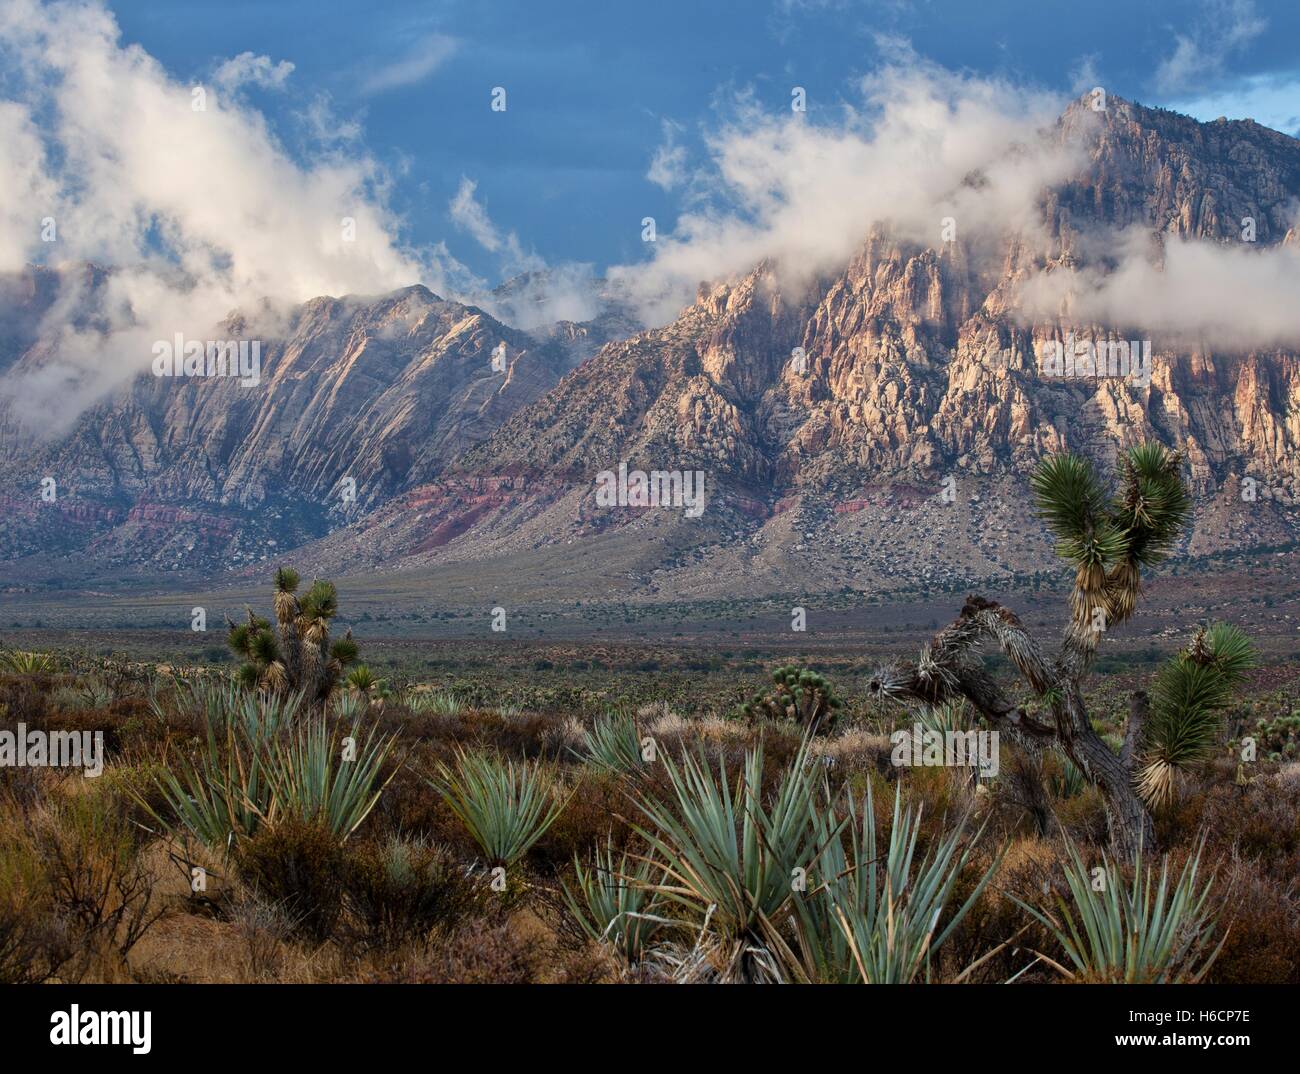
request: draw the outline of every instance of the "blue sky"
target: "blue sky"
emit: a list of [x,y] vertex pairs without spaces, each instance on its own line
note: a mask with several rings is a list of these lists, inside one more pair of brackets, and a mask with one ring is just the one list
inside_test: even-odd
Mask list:
[[[1201,118],[1250,116],[1293,133],[1300,125],[1300,5],[1232,0],[1135,3],[1131,0],[1019,3],[954,0],[927,3],[761,2],[548,3],[295,0],[208,3],[183,0],[119,0],[111,4],[126,43],[138,43],[179,80],[202,80],[222,60],[248,51],[294,65],[282,88],[248,92],[281,139],[292,148],[296,117],[312,100],[326,100],[337,122],[358,124],[361,142],[393,181],[388,201],[404,222],[404,240],[418,247],[445,241],[456,258],[493,283],[511,268],[500,252],[487,251],[450,218],[449,204],[466,178],[495,227],[550,263],[591,262],[598,268],[645,258],[639,223],[648,214],[669,230],[682,207],[682,191],[664,189],[646,176],[668,130],[683,162],[702,154],[702,140],[747,93],[757,108],[789,113],[791,86],[806,87],[809,123],[828,120],[856,99],[855,84],[903,39],[921,56],[946,67],[1064,93],[1097,83],[1122,96],[1194,112]],[[490,111],[490,90],[507,89],[507,111]]]

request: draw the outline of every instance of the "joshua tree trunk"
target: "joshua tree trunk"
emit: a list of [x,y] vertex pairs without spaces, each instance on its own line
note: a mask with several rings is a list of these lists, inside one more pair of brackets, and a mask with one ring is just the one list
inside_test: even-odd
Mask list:
[[1085,776],[1101,793],[1107,814],[1110,842],[1116,853],[1129,859],[1139,847],[1155,850],[1154,828],[1150,814],[1134,788],[1131,764],[1126,764],[1122,755],[1117,756],[1092,727],[1085,708],[1081,688],[1076,680],[1066,687],[1064,706],[1070,716],[1064,723],[1058,718],[1058,732],[1062,748]]
[[1143,690],[1135,690],[1130,698],[1130,707],[1121,754],[1121,759],[1125,766],[1131,770],[1133,765],[1149,709],[1149,695]]
[[[935,635],[916,662],[895,664],[880,670],[869,685],[869,690],[882,698],[936,704],[963,695],[1002,734],[1031,753],[1055,746],[1062,750],[1100,792],[1106,807],[1111,845],[1117,853],[1129,856],[1140,845],[1149,850],[1155,848],[1154,828],[1148,810],[1134,789],[1130,757],[1117,756],[1091,726],[1080,685],[1092,660],[1087,640],[1070,626],[1056,660],[1050,662],[1014,614],[995,602],[972,594],[955,621]],[[979,645],[988,639],[996,642],[1033,692],[1050,707],[1051,723],[1031,715],[1011,702],[987,672],[979,656]]]

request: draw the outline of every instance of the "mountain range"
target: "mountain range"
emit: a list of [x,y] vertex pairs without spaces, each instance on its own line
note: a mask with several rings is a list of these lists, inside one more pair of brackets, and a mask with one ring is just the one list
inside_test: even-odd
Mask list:
[[[506,577],[528,598],[715,598],[792,591],[923,589],[942,578],[1005,579],[1050,567],[1051,548],[1029,498],[1027,476],[1043,454],[1069,448],[1109,465],[1119,446],[1153,437],[1184,451],[1198,507],[1182,554],[1192,557],[1291,544],[1300,536],[1300,355],[1288,350],[1226,350],[1152,340],[1149,384],[1123,377],[1045,375],[1042,355],[1058,342],[1130,340],[1126,327],[1058,317],[1027,321],[1016,308],[1016,288],[1029,274],[1098,263],[1095,236],[1132,227],[1150,232],[1155,258],[1168,241],[1238,244],[1243,217],[1254,221],[1258,249],[1300,242],[1292,226],[1300,193],[1300,142],[1246,120],[1206,123],[1113,98],[1099,119],[1078,103],[1062,115],[1053,136],[1084,147],[1086,166],[1041,196],[1042,240],[1009,233],[978,255],[959,239],[923,245],[876,226],[843,268],[793,288],[772,260],[732,279],[701,282],[695,300],[668,324],[643,330],[611,289],[594,282],[595,319],[517,331],[478,306],[444,299],[419,285],[381,296],[317,297],[296,308],[275,338],[262,338],[260,383],[249,388],[230,378],[140,376],[54,433],[40,431],[17,392],[0,400],[0,556],[11,579],[39,560],[43,578],[61,561],[108,577],[126,569],[242,577],[280,559],[332,574],[437,570],[442,578]],[[11,383],[46,364],[55,348],[43,331],[50,312],[71,293],[93,296],[113,268],[71,265],[27,270],[0,283],[0,377]],[[707,504],[702,512],[599,502],[598,480],[621,467],[667,488],[684,474],[702,474]],[[250,322],[235,313],[216,335],[243,339]],[[56,479],[57,498],[41,498],[45,477]]]

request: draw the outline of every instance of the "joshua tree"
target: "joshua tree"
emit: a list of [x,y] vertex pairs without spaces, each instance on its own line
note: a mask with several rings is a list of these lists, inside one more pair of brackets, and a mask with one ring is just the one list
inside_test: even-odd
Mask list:
[[[1082,687],[1103,634],[1132,616],[1141,590],[1141,572],[1167,556],[1185,527],[1192,503],[1180,473],[1182,457],[1154,441],[1123,451],[1118,462],[1118,487],[1110,490],[1087,459],[1066,453],[1043,460],[1031,481],[1041,515],[1058,540],[1057,553],[1076,568],[1069,620],[1055,655],[1049,655],[1010,609],[979,595],[970,595],[956,620],[933,637],[914,662],[897,663],[878,670],[868,688],[878,696],[913,704],[938,704],[963,695],[1006,738],[1033,753],[1058,747],[1101,792],[1107,811],[1112,846],[1130,858],[1139,846],[1156,847],[1151,814],[1135,786],[1135,764],[1153,772],[1159,749],[1147,754],[1141,727],[1149,707],[1144,693],[1133,696],[1124,750],[1117,755],[1093,728],[1084,703]],[[986,641],[998,646],[1043,706],[1042,715],[1032,715],[1013,701],[986,670],[979,649]],[[1214,665],[1227,655],[1227,648],[1207,660]],[[1228,664],[1238,673],[1241,663],[1234,657]],[[1144,776],[1152,787],[1164,777]]]
[[309,702],[321,703],[328,699],[346,666],[356,662],[358,650],[349,630],[343,638],[330,642],[329,624],[337,612],[337,592],[332,582],[316,579],[301,600],[296,594],[301,579],[295,570],[281,567],[275,573],[274,609],[278,635],[269,621],[248,610],[246,623],[238,624],[227,618],[229,646],[247,661],[239,670],[240,681],[278,694],[300,691]]
[[773,687],[767,694],[759,693],[741,708],[742,714],[749,718],[765,716],[772,719],[790,718],[814,732],[828,729],[842,704],[825,678],[817,673],[792,666],[779,667],[772,675]]

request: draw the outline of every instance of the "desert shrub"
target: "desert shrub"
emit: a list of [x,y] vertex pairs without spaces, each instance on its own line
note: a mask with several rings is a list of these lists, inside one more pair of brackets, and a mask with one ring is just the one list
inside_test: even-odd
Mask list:
[[541,962],[546,953],[532,938],[521,935],[508,921],[471,920],[448,935],[417,949],[404,961],[368,978],[367,983],[473,984],[531,984],[543,980],[545,970]]
[[22,820],[26,806],[7,798],[3,803],[4,814],[0,818],[0,984],[40,983],[54,978],[75,953],[73,930],[63,916],[57,913],[52,899],[48,877],[31,827]]
[[409,833],[446,848],[467,860],[479,853],[478,844],[423,772],[435,769],[438,762],[423,744],[415,743],[409,759],[386,784],[384,792],[366,827],[368,831]]
[[531,857],[538,867],[564,868],[577,855],[585,855],[593,845],[606,842],[621,850],[636,840],[629,819],[634,811],[623,779],[614,773],[583,767],[576,772],[565,798],[566,806],[531,850]]
[[494,749],[507,756],[529,759],[554,758],[555,729],[562,723],[562,718],[557,715],[538,712],[523,712],[514,716],[505,716],[501,712],[478,708],[470,710],[463,715],[461,722],[465,740],[473,742],[486,749]]
[[1208,984],[1300,984],[1300,899],[1293,887],[1262,874],[1255,863],[1237,859],[1230,864],[1225,877],[1225,886],[1230,895],[1223,917],[1224,939],[1222,947],[1206,978]]
[[1051,888],[1052,877],[1059,859],[1060,843],[1037,837],[1014,840],[997,857],[994,879],[981,890],[976,890],[991,857],[987,851],[974,857],[961,873],[951,898],[960,905],[975,891],[976,896],[967,913],[955,926],[936,958],[938,980],[991,984],[1002,983],[1020,974],[1022,980],[1055,980],[1055,973],[1042,970],[1035,974],[1036,957],[1025,952],[1048,945],[1050,934],[1045,927],[1025,914],[1012,895],[1032,902]]
[[140,729],[140,721],[111,709],[84,710],[78,711],[50,707],[41,720],[41,729],[49,734],[62,733],[71,733],[80,737],[84,731],[99,736],[99,743],[102,747],[101,759],[106,766],[111,759],[120,754],[128,737]]
[[351,921],[350,930],[355,943],[364,948],[393,948],[408,940],[425,938],[431,930],[451,928],[480,904],[483,888],[481,878],[468,876],[464,867],[452,860],[445,850],[423,840],[392,837],[382,843],[355,847],[347,865],[343,892]]
[[46,712],[50,701],[52,685],[50,677],[42,675],[11,675],[0,680],[0,713],[7,721],[31,724],[39,723]]
[[1170,845],[1196,838],[1197,831],[1204,831],[1208,849],[1216,860],[1226,860],[1235,855],[1256,862],[1263,874],[1285,883],[1293,882],[1300,869],[1300,784],[1263,775],[1243,786],[1224,781],[1214,783],[1199,794],[1189,795],[1166,815],[1157,814],[1160,837]]
[[285,957],[285,947],[295,935],[297,921],[282,905],[249,895],[236,903],[229,911],[228,920],[235,930],[242,947],[241,980],[258,982],[278,980]]
[[106,683],[94,676],[88,676],[58,687],[51,694],[51,705],[55,710],[81,712],[108,707],[113,700],[112,692]]
[[1065,836],[1079,843],[1098,844],[1105,840],[1107,821],[1104,801],[1096,788],[1088,784],[1080,794],[1058,802],[1054,806],[1056,818]]
[[[9,937],[0,947],[10,946],[10,958],[23,949],[34,958],[31,966],[22,972],[31,979],[81,980],[89,974],[112,980],[127,972],[127,956],[163,913],[153,896],[153,878],[142,859],[144,832],[128,818],[123,802],[107,791],[91,790],[76,796],[43,803],[6,822],[3,842],[8,847],[0,858]],[[33,916],[14,915],[19,900]]]
[[336,834],[321,824],[292,820],[261,829],[238,844],[234,857],[240,878],[255,898],[278,908],[291,921],[294,934],[322,942],[332,935],[342,907],[343,887],[346,852]]
[[515,920],[472,919],[452,933],[411,951],[400,961],[364,978],[367,983],[471,984],[594,983],[619,981],[622,970],[600,945],[590,944],[570,951],[556,945],[552,938],[523,926]]

